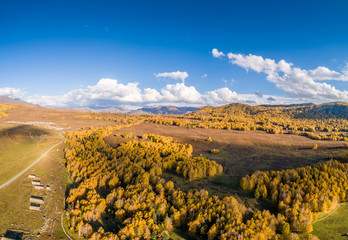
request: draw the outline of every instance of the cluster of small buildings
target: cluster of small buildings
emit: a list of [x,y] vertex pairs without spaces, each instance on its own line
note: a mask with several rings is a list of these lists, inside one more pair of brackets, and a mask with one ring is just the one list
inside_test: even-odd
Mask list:
[[[41,204],[45,203],[43,197],[31,195],[30,200],[30,204],[29,209],[32,210],[40,211],[41,209]],[[36,180],[36,175],[34,174],[30,174],[29,177],[31,179],[35,179],[33,180],[32,181],[32,185],[34,185],[35,189],[42,190],[51,190],[51,185],[47,185],[41,184],[41,182],[40,180]]]

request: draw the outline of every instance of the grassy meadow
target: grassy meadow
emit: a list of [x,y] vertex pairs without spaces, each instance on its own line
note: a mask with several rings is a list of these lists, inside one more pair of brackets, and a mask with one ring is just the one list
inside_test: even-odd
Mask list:
[[57,133],[32,126],[0,124],[0,184],[2,184],[16,175],[32,163],[54,144],[62,140],[61,138]]
[[[7,229],[18,229],[30,231],[30,237],[35,237],[35,239],[67,239],[61,227],[60,219],[63,213],[64,205],[65,190],[68,183],[68,174],[61,162],[63,156],[62,151],[65,145],[61,144],[31,168],[28,172],[24,174],[9,185],[0,190],[0,236],[4,234]],[[29,199],[31,195],[42,196],[45,202],[41,207],[42,211],[33,211],[29,210]],[[36,174],[37,178],[44,184],[52,184],[52,191],[42,190],[36,190],[31,183],[32,179],[28,178],[29,173]],[[36,237],[39,232],[41,237]]]
[[348,227],[348,204],[346,203],[342,203],[332,214],[325,218],[325,215],[320,217],[319,219],[322,218],[324,219],[313,224],[314,230],[312,234],[317,235],[320,239],[325,240],[334,240],[347,239]]

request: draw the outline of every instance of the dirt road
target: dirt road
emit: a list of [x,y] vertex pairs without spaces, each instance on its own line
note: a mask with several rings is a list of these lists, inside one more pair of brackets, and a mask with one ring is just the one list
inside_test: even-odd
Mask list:
[[59,134],[63,139],[58,143],[54,145],[51,147],[36,160],[26,168],[19,173],[15,176],[6,182],[4,184],[0,185],[0,189],[1,189],[8,185],[18,178],[27,171],[38,162],[44,157],[53,149],[57,146],[63,143],[64,139],[64,137],[60,134]]

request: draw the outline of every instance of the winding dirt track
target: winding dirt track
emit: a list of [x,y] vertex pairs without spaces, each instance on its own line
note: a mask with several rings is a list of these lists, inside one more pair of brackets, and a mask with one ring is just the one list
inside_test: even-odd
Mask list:
[[314,223],[321,221],[327,218],[337,210],[343,203],[340,203],[336,208],[327,215],[324,217],[313,222]]
[[61,139],[63,140],[56,144],[51,147],[36,160],[26,168],[19,173],[15,176],[6,182],[4,184],[0,185],[0,189],[1,189],[8,185],[18,178],[27,171],[33,166],[37,163],[44,157],[53,149],[64,142],[64,138],[60,133],[59,135],[63,138]]

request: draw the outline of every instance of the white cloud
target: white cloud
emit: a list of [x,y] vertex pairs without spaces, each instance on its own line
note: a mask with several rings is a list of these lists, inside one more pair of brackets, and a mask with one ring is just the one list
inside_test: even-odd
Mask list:
[[183,83],[178,83],[176,84],[168,84],[158,92],[157,90],[149,88],[144,89],[143,99],[143,103],[151,104],[152,103],[164,103],[168,104],[172,103],[195,104],[204,104],[201,94],[192,86],[187,86]]
[[348,91],[342,91],[337,89],[329,84],[321,82],[317,82],[315,81],[328,80],[333,80],[348,81],[348,72],[339,73],[331,70],[325,67],[319,67],[313,70],[304,70],[293,66],[293,64],[282,60],[277,63],[271,59],[265,59],[261,56],[236,54],[232,53],[228,53],[228,57],[231,63],[239,66],[247,70],[251,69],[259,73],[265,73],[267,76],[267,80],[275,84],[280,89],[285,91],[290,97],[295,98],[323,101],[327,101],[348,100]]
[[218,49],[214,48],[212,51],[212,53],[213,57],[218,58],[223,57],[221,56],[225,56],[226,55],[222,52],[219,52]]
[[187,104],[203,104],[205,103],[200,93],[192,86],[187,86],[183,83],[169,84],[162,88],[159,93],[156,89],[146,88],[142,91],[138,86],[138,83],[130,83],[126,84],[118,83],[118,81],[113,79],[101,79],[95,86],[89,86],[85,89],[77,89],[69,92],[61,96],[41,96],[37,95],[31,96],[26,101],[43,106],[60,107],[82,107],[86,106],[95,107],[107,107],[121,105],[133,105],[156,104],[174,104],[178,103]]
[[37,104],[44,106],[63,107],[72,107],[91,106],[104,105],[112,103],[116,104],[123,103],[135,103],[142,102],[142,96],[141,91],[138,87],[138,83],[130,83],[126,84],[118,83],[118,81],[113,79],[103,78],[96,85],[92,86],[88,86],[87,89],[79,89],[71,91],[61,96],[43,96],[35,95],[28,98],[27,101],[32,103]]
[[201,76],[202,78],[206,78],[208,75],[206,73]]
[[88,92],[91,99],[112,100],[118,102],[124,102],[133,103],[142,101],[141,91],[138,87],[138,83],[129,83],[125,85],[117,82],[117,80],[102,78],[96,86],[88,86]]
[[344,71],[343,73],[339,73],[322,66],[320,66],[316,68],[316,69],[308,71],[310,76],[315,80],[335,80],[344,81],[348,81],[348,72]]
[[166,72],[154,74],[157,78],[171,78],[175,80],[182,80],[183,83],[188,76],[189,76],[187,72],[175,71],[177,72]]
[[22,98],[25,94],[26,93],[21,90],[22,89],[7,87],[3,87],[5,88],[0,88],[0,96],[5,96],[13,98]]
[[155,103],[160,101],[164,98],[162,96],[156,89],[146,88],[145,90],[144,88],[143,100],[144,102]]
[[113,79],[101,79],[96,85],[90,86],[84,89],[77,89],[69,92],[61,96],[41,96],[37,95],[31,96],[26,101],[43,106],[76,108],[81,107],[112,107],[117,106],[126,107],[129,109],[134,109],[142,106],[151,105],[166,105],[189,106],[197,106],[210,105],[214,106],[238,102],[253,104],[262,104],[273,103],[271,104],[293,103],[294,99],[269,95],[264,95],[264,99],[252,94],[238,94],[226,87],[206,92],[202,94],[196,90],[195,86],[187,86],[183,83],[168,84],[159,90],[151,88],[146,88],[142,90],[138,87],[138,83],[133,83],[123,84]]
[[222,88],[211,91],[208,91],[205,97],[206,101],[209,105],[219,105],[226,104],[234,102],[239,102],[246,101],[246,99],[241,97],[235,92],[233,92],[229,89],[225,87],[226,88]]
[[265,72],[274,71],[277,69],[277,65],[274,60],[270,59],[264,59],[264,58],[260,56],[250,55],[252,54],[246,55],[238,54],[228,53],[228,58],[230,59],[231,63],[236,64],[248,70],[250,69],[255,71],[259,73],[261,72]]
[[204,104],[204,102],[200,93],[192,86],[187,86],[183,83],[178,83],[174,85],[169,84],[161,90],[161,94],[164,102],[180,102],[196,104]]
[[104,107],[125,106],[129,109],[149,105],[162,105],[197,106],[210,105],[214,106],[238,102],[253,104],[261,104],[270,103],[269,99],[276,100],[271,103],[289,103],[292,99],[276,97],[271,95],[264,95],[264,99],[252,94],[238,94],[226,87],[206,92],[202,94],[193,86],[188,86],[183,83],[169,84],[165,85],[162,89],[158,90],[151,88],[146,88],[142,90],[138,87],[138,83],[131,83],[123,84],[113,79],[103,78],[95,85],[82,89],[73,90],[61,96],[42,96],[36,95],[26,98],[28,102],[42,106],[80,108],[81,107]]
[[286,74],[289,74],[291,71],[291,69],[293,65],[292,63],[287,63],[286,61],[282,60],[281,59],[278,63],[278,69],[282,72]]

